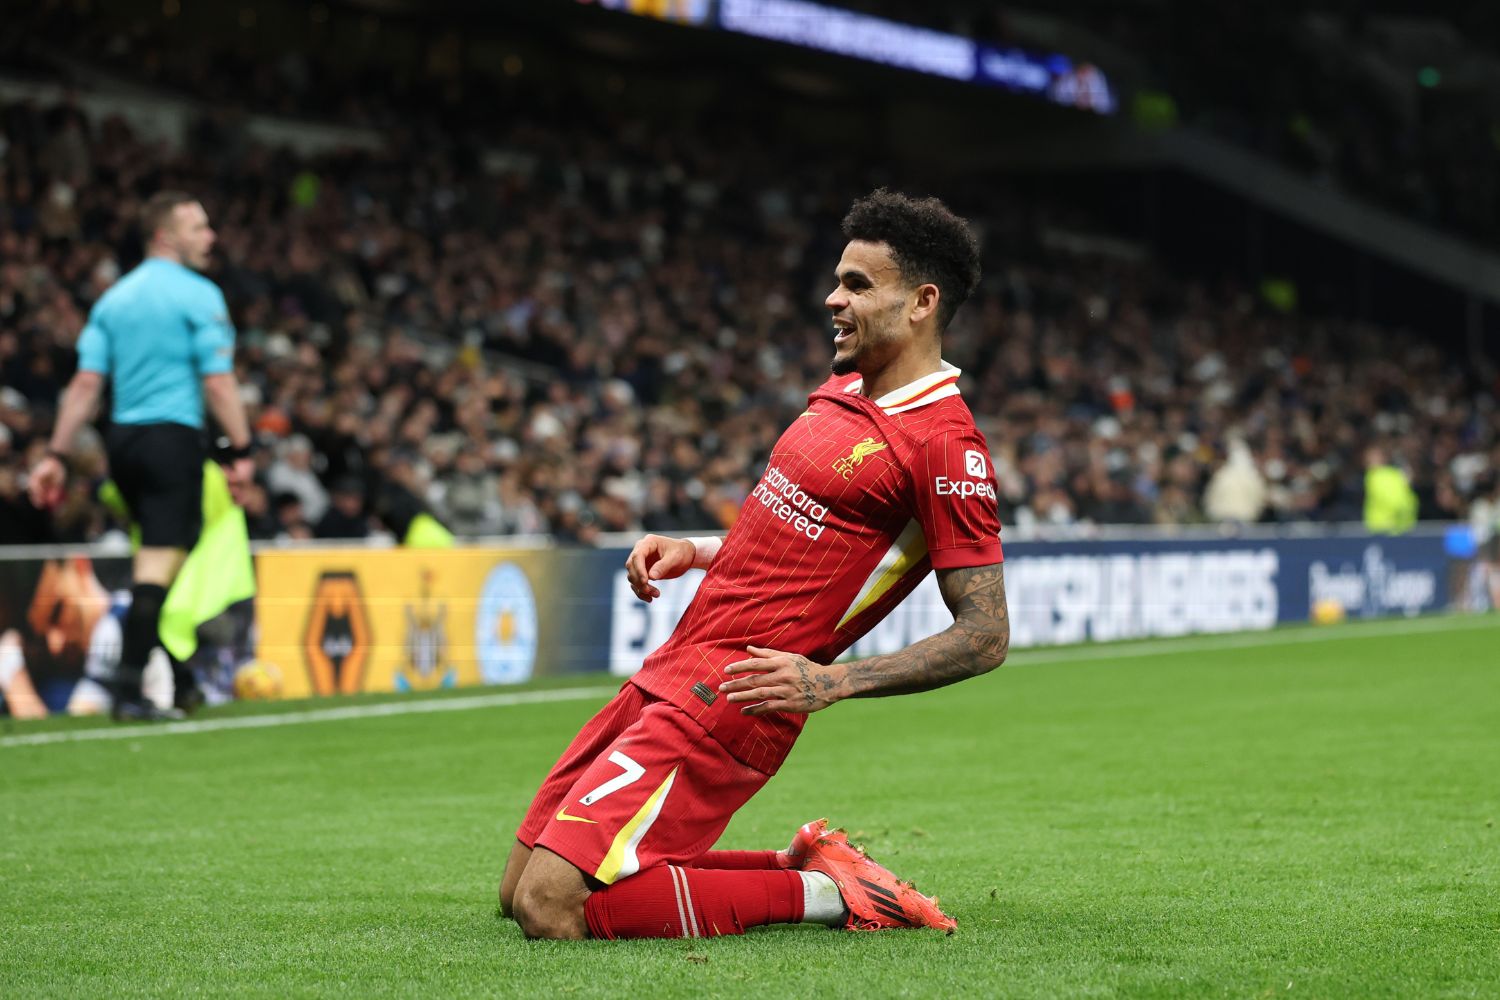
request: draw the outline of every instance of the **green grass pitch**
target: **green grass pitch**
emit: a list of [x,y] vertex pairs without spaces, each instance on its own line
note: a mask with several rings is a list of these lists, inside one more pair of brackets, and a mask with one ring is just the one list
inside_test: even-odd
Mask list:
[[[1500,983],[1500,619],[1490,616],[1015,653],[1011,665],[984,678],[925,695],[844,703],[816,717],[782,772],[732,823],[724,847],[783,846],[798,823],[825,814],[863,838],[874,857],[941,898],[960,923],[957,935],[897,931],[867,936],[788,926],[708,941],[529,943],[497,913],[496,885],[512,832],[544,770],[600,701],[594,694],[546,703],[36,745],[17,740],[103,725],[71,719],[13,726],[0,736],[0,996],[258,996],[941,997],[962,996],[1497,997]],[[221,708],[209,720],[328,707],[299,705]]]

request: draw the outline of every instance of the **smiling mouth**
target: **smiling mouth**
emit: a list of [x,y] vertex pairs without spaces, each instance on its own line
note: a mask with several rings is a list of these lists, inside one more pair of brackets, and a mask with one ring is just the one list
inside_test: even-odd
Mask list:
[[835,331],[834,344],[840,344],[845,343],[853,337],[854,333],[853,327],[842,325],[835,323]]

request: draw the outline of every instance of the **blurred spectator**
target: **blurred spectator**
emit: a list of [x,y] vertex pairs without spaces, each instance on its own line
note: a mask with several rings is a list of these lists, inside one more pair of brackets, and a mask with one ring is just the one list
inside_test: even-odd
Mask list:
[[0,424],[0,545],[33,544],[52,540],[52,528],[49,517],[30,505],[21,483],[21,471],[18,463],[6,461],[9,432]]
[[266,541],[274,539],[278,532],[278,524],[274,513],[271,508],[269,495],[263,485],[258,481],[252,480],[243,490],[241,502],[245,515],[248,536],[253,541]]
[[302,501],[295,493],[280,493],[275,495],[273,502],[275,525],[275,533],[274,538],[278,540],[290,538],[298,539],[313,537],[312,529],[306,518]]
[[1482,596],[1475,603],[1481,607],[1500,610],[1500,475],[1490,473],[1478,486],[1479,496],[1471,507],[1469,522],[1477,547],[1478,559],[1476,565],[1477,589]]
[[301,518],[310,523],[316,523],[328,508],[329,496],[313,467],[314,457],[310,440],[302,434],[293,434],[281,444],[276,458],[266,473],[266,486],[276,494],[291,494],[299,501]]
[[1364,524],[1371,533],[1401,534],[1414,527],[1418,514],[1418,500],[1405,472],[1390,462],[1384,450],[1378,447],[1370,447],[1365,451],[1364,506]]
[[365,512],[364,484],[358,479],[346,478],[337,482],[331,492],[329,507],[316,524],[314,532],[317,538],[336,539],[360,539],[370,536],[370,527]]
[[451,529],[459,535],[479,536],[496,535],[502,532],[504,509],[500,498],[498,477],[489,471],[484,458],[476,449],[465,449],[458,454],[452,468],[437,483],[436,505]]
[[495,534],[510,534],[525,535],[546,533],[549,525],[533,498],[523,491],[519,476],[514,472],[506,472],[499,477],[497,488],[500,512]]
[[1500,473],[1490,473],[1476,485],[1477,497],[1470,510],[1469,522],[1477,545],[1483,548],[1495,539],[1500,538]]
[[1267,487],[1250,450],[1242,439],[1237,437],[1229,439],[1227,459],[1209,480],[1204,496],[1204,509],[1209,519],[1218,522],[1249,524],[1259,521],[1267,506]]

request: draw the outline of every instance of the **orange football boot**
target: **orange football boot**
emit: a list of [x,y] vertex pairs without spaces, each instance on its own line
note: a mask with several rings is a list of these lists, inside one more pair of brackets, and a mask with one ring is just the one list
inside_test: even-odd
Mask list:
[[778,860],[784,869],[801,869],[808,851],[814,842],[827,833],[827,819],[817,819],[804,824],[796,831],[788,848],[778,852]]
[[842,830],[836,830],[812,842],[802,865],[802,870],[821,872],[835,881],[850,913],[845,929],[871,931],[892,928],[932,927],[951,934],[956,930],[956,920],[942,912],[936,898],[924,896],[909,882],[899,880],[894,874],[870,858],[862,849],[851,844]]

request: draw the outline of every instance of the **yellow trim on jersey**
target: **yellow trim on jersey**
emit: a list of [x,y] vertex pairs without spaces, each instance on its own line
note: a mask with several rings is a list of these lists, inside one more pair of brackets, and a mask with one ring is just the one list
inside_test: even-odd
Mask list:
[[677,769],[673,768],[663,783],[646,801],[641,808],[622,828],[615,838],[593,877],[606,884],[612,884],[620,878],[635,874],[639,865],[636,853],[636,848],[658,816],[666,796],[674,781]]
[[917,521],[912,520],[900,534],[874,571],[849,609],[840,621],[837,627],[842,627],[882,598],[928,553],[925,537]]
[[[909,409],[915,409],[941,398],[960,394],[955,382],[963,371],[941,359],[940,370],[917,379],[886,394],[873,401],[887,413],[904,412]],[[862,390],[864,379],[859,379],[848,388],[857,391]]]
[[881,404],[883,408],[891,408],[905,406],[917,401],[927,394],[932,392],[943,386],[952,385],[957,382],[959,374],[954,374],[926,387],[904,399],[886,404]]

